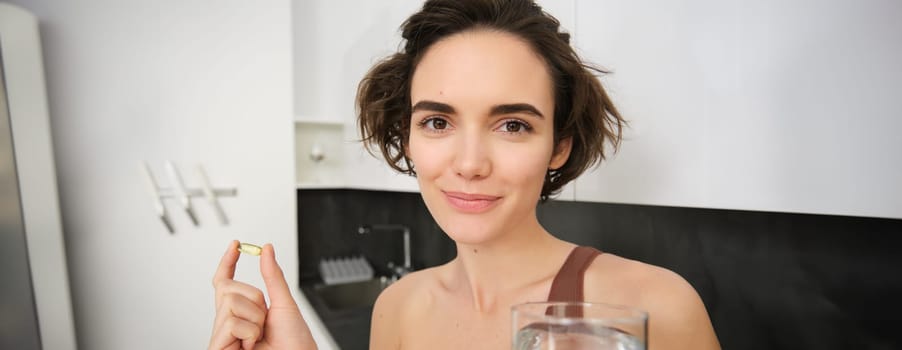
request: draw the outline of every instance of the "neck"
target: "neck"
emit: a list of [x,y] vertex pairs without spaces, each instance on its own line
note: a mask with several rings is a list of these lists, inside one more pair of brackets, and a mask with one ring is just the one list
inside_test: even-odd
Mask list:
[[458,255],[454,262],[455,285],[465,289],[463,294],[469,294],[475,310],[481,312],[490,312],[499,308],[509,307],[504,302],[531,295],[534,300],[535,294],[528,291],[541,290],[541,283],[550,281],[557,272],[564,258],[573,245],[555,238],[536,222],[532,225],[518,229],[516,233],[504,235],[493,241],[476,244],[457,244]]

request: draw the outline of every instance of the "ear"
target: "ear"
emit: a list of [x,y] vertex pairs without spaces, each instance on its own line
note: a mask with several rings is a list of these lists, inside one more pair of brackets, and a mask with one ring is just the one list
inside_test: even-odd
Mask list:
[[572,148],[572,138],[567,138],[559,141],[555,148],[554,153],[551,158],[549,165],[549,169],[556,170],[562,167],[566,162],[569,158],[570,153]]

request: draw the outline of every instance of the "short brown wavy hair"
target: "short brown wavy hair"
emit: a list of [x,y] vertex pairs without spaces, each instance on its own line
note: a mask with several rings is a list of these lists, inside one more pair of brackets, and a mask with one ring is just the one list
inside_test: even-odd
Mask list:
[[541,193],[542,201],[558,193],[563,186],[605,158],[605,145],[609,142],[616,152],[622,136],[622,129],[626,123],[614,106],[595,75],[606,72],[583,62],[569,44],[570,35],[560,29],[560,22],[531,0],[428,0],[421,9],[402,24],[403,49],[376,64],[359,83],[357,94],[358,127],[367,150],[375,155],[378,150],[392,168],[400,172],[416,176],[415,169],[405,153],[409,135],[411,112],[410,90],[412,77],[417,65],[431,45],[454,34],[475,30],[494,30],[512,34],[524,40],[545,62],[554,85],[554,145],[557,150],[560,140],[572,139],[571,152],[567,161],[559,169],[549,170]]

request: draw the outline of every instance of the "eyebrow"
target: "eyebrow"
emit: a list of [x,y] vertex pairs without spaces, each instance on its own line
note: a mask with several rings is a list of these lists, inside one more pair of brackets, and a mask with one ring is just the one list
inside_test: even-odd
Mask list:
[[[493,106],[490,113],[492,115],[499,115],[521,113],[531,114],[539,118],[544,118],[543,114],[536,108],[533,105],[525,103],[515,103],[511,104],[504,104]],[[411,110],[412,112],[421,111],[430,111],[448,114],[454,114],[455,110],[452,106],[445,103],[427,100],[423,100],[416,103]]]
[[455,112],[454,108],[448,104],[432,101],[427,100],[423,100],[418,102],[413,106],[411,111],[414,112],[423,110],[436,112],[448,114],[454,114]]
[[504,104],[495,106],[492,108],[491,115],[500,115],[507,114],[524,113],[533,115],[540,118],[545,118],[540,111],[532,105],[525,103],[515,103],[513,104]]

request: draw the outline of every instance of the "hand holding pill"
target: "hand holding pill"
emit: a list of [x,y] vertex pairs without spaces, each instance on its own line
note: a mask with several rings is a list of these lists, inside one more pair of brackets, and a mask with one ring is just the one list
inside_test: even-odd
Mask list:
[[[261,247],[251,244],[231,241],[213,278],[216,300],[216,315],[209,347],[210,350],[235,349],[254,349],[258,350],[277,349],[297,349],[304,350],[317,348],[310,332],[292,296],[282,271],[275,259],[275,254],[271,243]],[[270,301],[270,305],[266,305],[263,291],[249,284],[234,280],[235,268],[241,253],[260,256],[260,269]]]

